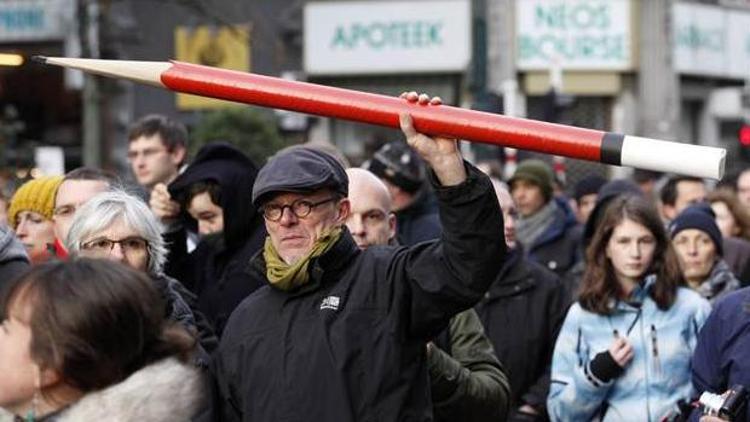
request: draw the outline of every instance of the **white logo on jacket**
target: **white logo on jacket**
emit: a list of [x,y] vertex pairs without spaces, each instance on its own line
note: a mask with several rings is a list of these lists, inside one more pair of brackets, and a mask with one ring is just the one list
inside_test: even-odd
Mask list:
[[340,302],[340,297],[336,296],[329,296],[325,298],[324,298],[320,306],[321,310],[325,309],[338,310],[341,300]]

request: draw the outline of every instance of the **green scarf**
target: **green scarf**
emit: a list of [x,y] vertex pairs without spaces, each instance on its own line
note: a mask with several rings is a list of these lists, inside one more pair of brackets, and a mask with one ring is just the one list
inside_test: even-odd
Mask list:
[[308,267],[312,258],[318,257],[326,253],[336,242],[340,238],[342,231],[341,227],[336,227],[324,234],[317,240],[308,254],[292,265],[287,264],[279,255],[269,236],[265,241],[263,255],[266,265],[266,274],[267,278],[272,285],[280,290],[289,291],[305,284],[309,281]]

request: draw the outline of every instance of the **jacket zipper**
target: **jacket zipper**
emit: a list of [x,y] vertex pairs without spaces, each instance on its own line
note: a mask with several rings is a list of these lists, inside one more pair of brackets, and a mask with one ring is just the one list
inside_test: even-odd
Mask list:
[[581,332],[581,328],[578,328],[578,334],[576,346],[576,353],[578,357],[578,359],[579,367],[583,367],[583,360],[580,352],[581,340],[582,333]]
[[660,358],[658,350],[658,346],[657,331],[654,325],[651,323],[651,329],[652,351],[654,359],[654,371],[656,376],[660,378],[661,372],[661,367]]

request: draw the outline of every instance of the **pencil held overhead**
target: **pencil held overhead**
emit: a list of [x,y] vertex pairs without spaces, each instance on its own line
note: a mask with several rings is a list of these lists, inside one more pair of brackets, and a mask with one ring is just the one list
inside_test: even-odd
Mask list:
[[409,103],[399,98],[204,66],[175,61],[167,62],[107,60],[48,57],[35,57],[37,61],[109,77],[127,79],[184,93],[365,123],[399,128],[399,114],[405,112],[412,115],[416,129],[422,133],[521,149],[610,164],[717,179],[723,177],[726,154],[726,149],[624,135],[608,132],[518,118],[442,105]]

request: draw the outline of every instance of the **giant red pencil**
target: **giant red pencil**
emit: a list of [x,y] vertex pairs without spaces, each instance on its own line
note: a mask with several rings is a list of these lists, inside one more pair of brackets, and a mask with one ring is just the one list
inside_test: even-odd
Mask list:
[[644,138],[481,112],[442,105],[436,106],[410,103],[399,98],[216,68],[180,62],[150,62],[61,58],[40,58],[44,62],[111,77],[123,78],[166,88],[174,91],[233,101],[397,128],[399,124],[399,113],[406,112],[412,115],[416,129],[423,133],[517,148],[616,165],[720,179],[723,175],[726,150],[718,148]]

